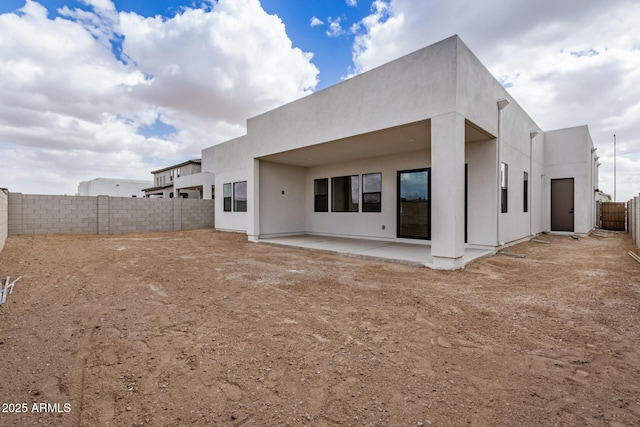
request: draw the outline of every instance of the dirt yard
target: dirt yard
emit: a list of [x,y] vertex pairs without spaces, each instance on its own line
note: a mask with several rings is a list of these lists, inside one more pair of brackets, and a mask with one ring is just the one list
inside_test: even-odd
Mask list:
[[524,243],[508,249],[527,256],[522,259],[498,255],[475,262],[462,271],[449,272],[246,242],[244,235],[203,230],[186,232],[106,236],[9,237],[0,258],[0,275],[22,276],[5,306],[0,307],[0,426],[211,426],[430,426],[628,426],[640,424],[640,265],[626,253],[634,248],[627,235],[617,234],[573,240],[568,237],[542,236],[552,244]]

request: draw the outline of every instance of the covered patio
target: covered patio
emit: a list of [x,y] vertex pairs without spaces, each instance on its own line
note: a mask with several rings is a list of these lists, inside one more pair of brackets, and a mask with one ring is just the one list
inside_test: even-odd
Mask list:
[[[360,258],[378,260],[434,268],[430,245],[421,243],[409,243],[392,241],[313,235],[304,234],[284,237],[261,238],[257,242],[269,244],[293,247],[309,250],[341,254]],[[485,249],[465,248],[462,262],[463,266],[477,259],[492,255],[496,251]]]

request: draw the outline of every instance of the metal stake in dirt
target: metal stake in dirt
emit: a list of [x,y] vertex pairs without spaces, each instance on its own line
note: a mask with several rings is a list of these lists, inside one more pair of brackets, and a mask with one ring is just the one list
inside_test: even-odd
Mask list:
[[21,279],[21,276],[20,276],[12,282],[10,283],[9,284],[10,276],[7,276],[7,277],[4,288],[2,288],[2,285],[0,281],[0,294],[1,296],[0,301],[0,305],[1,305],[5,304],[7,296],[7,295],[12,293],[15,283]]

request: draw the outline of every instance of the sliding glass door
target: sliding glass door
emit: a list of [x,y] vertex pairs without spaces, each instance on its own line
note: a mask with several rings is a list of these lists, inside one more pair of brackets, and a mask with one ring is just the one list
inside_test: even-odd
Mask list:
[[397,236],[403,238],[430,239],[430,168],[422,169],[402,171],[398,171],[397,180],[398,189]]

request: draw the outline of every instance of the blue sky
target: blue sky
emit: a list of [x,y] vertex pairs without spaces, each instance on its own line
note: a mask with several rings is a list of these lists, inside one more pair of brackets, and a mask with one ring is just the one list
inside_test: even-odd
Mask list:
[[75,194],[79,182],[96,178],[151,179],[150,171],[199,156],[201,149],[245,134],[246,119],[322,89],[457,33],[524,109],[545,130],[588,124],[600,157],[600,189],[613,194],[613,133],[617,134],[617,198],[624,201],[640,191],[640,33],[640,3],[634,0],[582,0],[578,9],[570,1],[544,0],[512,2],[449,0],[221,0],[1,0],[0,5],[0,159],[4,160],[0,186],[24,193]]
[[[345,0],[261,0],[262,6],[267,13],[277,15],[285,24],[287,33],[295,47],[314,54],[313,61],[319,68],[319,82],[315,89],[320,89],[333,85],[349,74],[352,67],[352,46],[354,35],[350,30],[351,26],[357,23],[369,14],[371,3],[354,1],[352,6]],[[202,0],[112,0],[117,11],[134,12],[142,16],[151,17],[158,15],[169,18],[181,13],[184,9],[193,7],[211,9],[210,3]],[[91,6],[77,0],[39,0],[38,2],[46,7],[52,18],[61,15],[56,11],[63,7],[91,10]],[[24,6],[25,0],[3,0],[0,6],[0,13],[13,12]],[[337,22],[344,31],[331,36],[326,35],[331,22]],[[311,21],[314,17],[323,23],[311,27]]]

